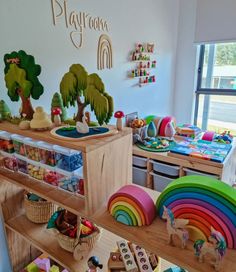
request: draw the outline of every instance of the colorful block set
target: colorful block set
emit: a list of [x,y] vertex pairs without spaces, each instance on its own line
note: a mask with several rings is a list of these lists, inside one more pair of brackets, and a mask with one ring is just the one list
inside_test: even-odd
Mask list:
[[108,204],[108,210],[117,221],[124,224],[132,226],[139,226],[150,225],[154,219],[156,214],[155,206],[153,201],[151,197],[142,189],[136,186],[132,185],[126,185],[119,190],[114,194],[110,197]]
[[218,231],[222,233],[226,240],[228,248],[236,248],[236,190],[224,183],[208,177],[192,176],[186,176],[175,180],[164,190],[158,199],[156,205],[159,216],[162,217],[164,205],[173,211],[175,218],[189,219],[189,225],[186,227],[189,231],[191,241],[192,240],[200,239],[207,240],[211,232],[211,226]]

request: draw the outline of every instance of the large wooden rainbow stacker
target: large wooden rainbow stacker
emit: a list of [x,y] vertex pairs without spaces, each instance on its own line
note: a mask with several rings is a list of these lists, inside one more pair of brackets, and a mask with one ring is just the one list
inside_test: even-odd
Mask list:
[[228,248],[232,248],[236,249],[236,190],[223,182],[208,177],[194,176],[186,176],[175,180],[162,192],[157,201],[156,205],[159,216],[162,217],[163,209],[163,205],[171,209],[174,214],[175,218],[180,218],[189,219],[189,224],[187,227],[190,235],[190,239],[194,241],[198,239],[206,240],[210,235],[210,230],[211,226],[218,231],[220,231],[225,238],[226,239]]

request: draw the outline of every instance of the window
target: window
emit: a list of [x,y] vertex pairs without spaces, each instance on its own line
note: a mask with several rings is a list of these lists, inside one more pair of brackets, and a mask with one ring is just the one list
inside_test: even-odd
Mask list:
[[223,132],[225,130],[230,130],[232,134],[236,135],[236,43],[222,43],[218,44],[201,45],[200,48],[199,62],[197,83],[196,98],[194,123],[204,130],[213,130],[219,133]]

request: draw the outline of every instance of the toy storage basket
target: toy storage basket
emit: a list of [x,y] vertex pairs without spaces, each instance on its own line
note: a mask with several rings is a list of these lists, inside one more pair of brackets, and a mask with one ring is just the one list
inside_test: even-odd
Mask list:
[[26,213],[26,216],[31,222],[36,223],[47,223],[50,218],[52,215],[57,209],[57,208],[53,203],[46,201],[40,201],[38,202],[34,201],[30,201],[27,196],[27,193],[25,193],[24,198],[24,205]]
[[74,259],[79,260],[86,256],[89,251],[92,250],[96,243],[100,238],[101,234],[101,229],[95,225],[96,229],[93,233],[83,238],[78,238],[80,236],[80,232],[78,230],[77,234],[77,238],[72,238],[69,237],[61,233],[57,230],[56,231],[56,237],[60,246],[64,249],[72,253],[73,253]]

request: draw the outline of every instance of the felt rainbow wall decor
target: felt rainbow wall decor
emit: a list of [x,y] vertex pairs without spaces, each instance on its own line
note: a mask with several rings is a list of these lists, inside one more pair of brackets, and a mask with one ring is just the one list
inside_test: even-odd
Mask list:
[[151,197],[141,188],[134,185],[128,185],[124,186],[111,196],[108,202],[108,210],[117,221],[124,224],[131,226],[137,226],[150,225],[154,219],[156,214],[156,210],[155,205]]
[[175,218],[180,218],[189,219],[189,223],[188,228],[191,240],[202,239],[207,239],[210,234],[210,230],[211,226],[218,231],[220,231],[227,241],[228,248],[232,248],[236,249],[236,190],[223,182],[208,177],[194,176],[185,176],[171,182],[161,194],[157,200],[156,205],[159,216],[162,217],[163,209],[164,205],[173,211]]

